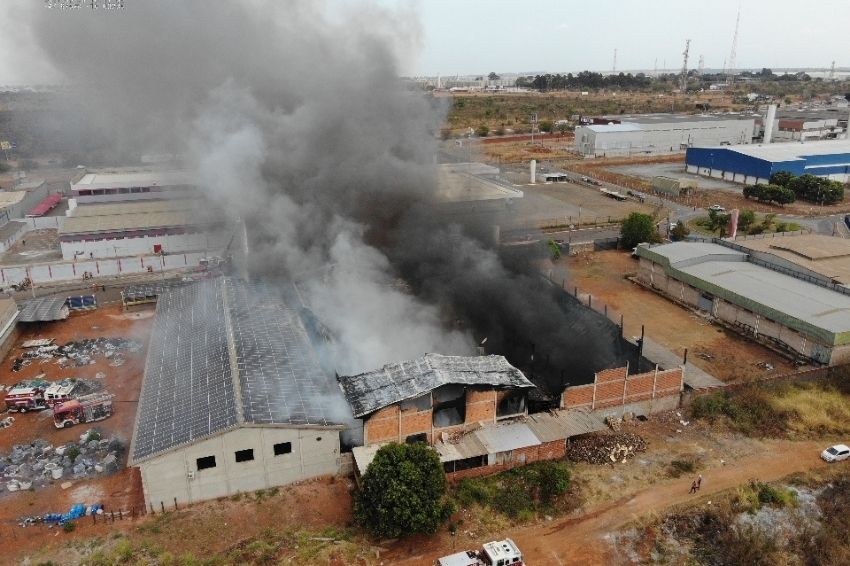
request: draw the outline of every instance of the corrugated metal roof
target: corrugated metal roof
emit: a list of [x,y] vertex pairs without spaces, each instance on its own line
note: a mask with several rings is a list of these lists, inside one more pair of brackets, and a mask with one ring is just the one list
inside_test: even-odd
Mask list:
[[173,212],[163,212],[94,216],[72,217],[67,218],[59,231],[59,235],[85,234],[103,232],[117,232],[196,225],[198,219],[196,215],[186,211],[177,211]]
[[619,124],[592,125],[584,126],[590,130],[597,133],[627,132],[631,132],[642,131],[641,125],[636,124],[623,123]]
[[489,427],[485,427],[479,430],[474,433],[481,441],[487,449],[488,453],[495,453],[504,452],[521,448],[540,445],[541,442],[528,425],[524,423],[513,423]]
[[540,413],[529,415],[526,424],[542,442],[549,442],[583,434],[605,430],[607,426],[602,417],[592,413],[573,409],[546,413]]
[[454,461],[488,454],[488,449],[481,440],[475,433],[477,431],[472,431],[450,440],[437,442],[434,447],[440,456],[442,462]]
[[131,201],[127,202],[99,204],[86,204],[78,206],[73,210],[71,217],[106,216],[114,215],[178,211],[184,211],[203,207],[196,199],[177,199],[171,200],[165,199],[161,200]]
[[196,183],[196,179],[186,171],[149,171],[137,170],[135,171],[108,171],[87,173],[78,181],[72,184],[72,190],[91,189],[122,188],[164,186],[170,186],[191,185]]
[[351,376],[340,376],[339,381],[349,403],[358,418],[398,402],[415,397],[446,384],[471,385],[486,385],[505,388],[534,388],[533,384],[502,356],[445,356],[437,354],[427,354],[415,360],[391,363],[373,371]]
[[32,299],[25,301],[19,306],[20,310],[18,320],[21,322],[45,322],[63,320],[69,318],[69,310],[66,304],[66,296],[47,296]]
[[850,140],[820,140],[801,143],[797,142],[791,143],[750,144],[731,146],[722,146],[709,148],[729,151],[772,162],[779,162],[801,160],[808,156],[833,155],[850,154]]

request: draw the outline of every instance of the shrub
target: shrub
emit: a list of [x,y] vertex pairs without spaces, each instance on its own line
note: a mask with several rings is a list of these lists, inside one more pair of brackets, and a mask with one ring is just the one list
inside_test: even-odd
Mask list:
[[643,242],[658,242],[660,239],[652,216],[650,215],[637,212],[633,212],[624,220],[621,229],[621,239],[623,247],[628,248],[632,248]]
[[75,445],[74,445],[67,450],[66,454],[72,463],[74,463],[76,459],[80,454],[80,449]]
[[76,527],[76,525],[73,521],[69,521],[63,524],[63,531],[67,533],[70,533],[74,531]]
[[673,478],[678,478],[685,474],[689,474],[695,471],[696,467],[694,461],[690,460],[672,460],[668,471],[668,475]]
[[537,488],[539,498],[544,505],[550,505],[554,499],[566,493],[569,489],[571,481],[571,477],[567,465],[561,462],[545,461],[537,465],[533,470],[536,470]]
[[464,479],[458,485],[455,491],[455,496],[461,505],[468,506],[474,503],[481,504],[486,504],[490,502],[490,493],[484,485],[479,481],[475,479]]
[[487,137],[490,131],[489,126],[485,125],[487,124],[481,124],[475,131],[476,135],[480,137]]
[[435,450],[423,443],[408,444],[389,444],[380,448],[362,479],[362,486],[355,499],[355,516],[358,523],[376,536],[392,538],[417,533],[434,533],[441,523],[444,510],[443,500],[447,484],[443,467]]
[[517,483],[510,483],[506,488],[501,490],[496,497],[493,503],[494,508],[501,513],[513,519],[517,519],[522,512],[531,510],[532,503],[526,492]]

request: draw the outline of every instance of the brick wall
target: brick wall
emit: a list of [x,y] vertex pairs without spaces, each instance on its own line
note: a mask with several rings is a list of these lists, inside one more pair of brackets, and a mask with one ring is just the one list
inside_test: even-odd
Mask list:
[[419,410],[413,408],[402,410],[398,404],[387,407],[374,413],[364,421],[364,444],[369,445],[391,441],[404,442],[408,436],[425,433],[429,444],[439,438],[439,433],[461,430],[467,425],[478,423],[495,423],[497,394],[494,389],[475,389],[469,388],[466,392],[465,406],[466,412],[464,424],[450,427],[433,428],[433,417],[431,409]]
[[447,474],[449,481],[455,482],[463,479],[488,475],[511,469],[517,467],[540,461],[560,459],[566,457],[566,440],[562,439],[545,443],[540,445],[513,450],[510,461],[502,464],[468,469]]
[[640,374],[628,375],[628,367],[623,367],[596,373],[594,383],[566,388],[562,396],[562,408],[575,408],[593,410],[627,405],[633,403],[680,395],[683,388],[683,371],[681,367],[662,371],[655,370]]

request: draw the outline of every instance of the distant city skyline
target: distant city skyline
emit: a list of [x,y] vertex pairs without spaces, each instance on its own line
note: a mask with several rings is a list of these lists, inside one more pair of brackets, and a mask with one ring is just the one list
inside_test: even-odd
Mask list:
[[[680,71],[685,40],[691,39],[689,68],[696,69],[701,55],[706,68],[719,70],[728,65],[737,10],[741,9],[736,69],[829,68],[833,60],[837,69],[850,69],[850,59],[846,47],[850,7],[845,0],[820,0],[812,11],[796,0],[717,0],[709,4],[687,0],[659,0],[643,3],[609,0],[582,3],[559,0],[534,0],[526,3],[513,0],[326,0],[324,7],[327,12],[343,14],[353,9],[385,8],[397,22],[399,74],[409,76],[485,75],[489,73],[578,72],[584,70],[611,72],[617,48],[617,71]],[[0,84],[39,84],[63,82],[62,78],[40,54],[27,29],[27,16],[39,0],[5,0],[0,16]],[[130,11],[135,0],[125,0]]]

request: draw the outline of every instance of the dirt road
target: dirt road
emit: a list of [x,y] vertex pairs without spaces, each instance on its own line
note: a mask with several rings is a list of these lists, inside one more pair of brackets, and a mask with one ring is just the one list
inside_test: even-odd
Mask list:
[[[517,542],[529,566],[582,564],[583,566],[614,563],[604,538],[606,534],[618,530],[634,520],[653,513],[660,513],[669,507],[690,501],[708,504],[712,495],[745,483],[749,480],[774,481],[797,472],[802,472],[827,465],[818,457],[823,444],[818,442],[767,441],[765,452],[732,462],[721,468],[705,472],[701,491],[696,495],[688,495],[691,478],[681,478],[658,483],[645,490],[587,510],[578,517],[564,518],[503,533]],[[445,548],[405,559],[398,557],[391,564],[429,565],[447,552]]]

